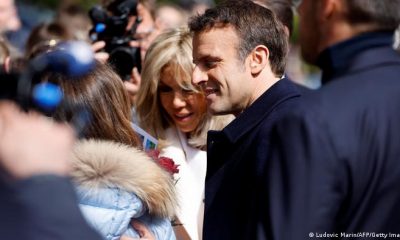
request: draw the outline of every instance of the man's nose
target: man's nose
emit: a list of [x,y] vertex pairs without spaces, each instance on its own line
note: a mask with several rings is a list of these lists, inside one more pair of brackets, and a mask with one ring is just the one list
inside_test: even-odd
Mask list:
[[194,68],[192,76],[192,81],[193,85],[198,85],[199,87],[202,83],[206,83],[208,80],[208,78],[206,72],[202,70],[201,69],[200,67],[196,65]]

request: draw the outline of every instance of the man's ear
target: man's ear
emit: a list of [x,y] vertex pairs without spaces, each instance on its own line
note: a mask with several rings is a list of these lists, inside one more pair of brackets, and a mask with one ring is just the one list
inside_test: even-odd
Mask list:
[[322,1],[317,1],[318,6],[317,11],[318,12],[321,19],[318,20],[323,21],[325,21],[330,19],[334,16],[335,16],[339,13],[341,14],[345,10],[344,7],[343,1],[333,0],[326,0]]
[[250,55],[250,61],[249,61],[251,73],[253,74],[257,74],[261,72],[265,67],[268,63],[269,59],[269,50],[266,46],[262,45],[257,45],[252,51]]

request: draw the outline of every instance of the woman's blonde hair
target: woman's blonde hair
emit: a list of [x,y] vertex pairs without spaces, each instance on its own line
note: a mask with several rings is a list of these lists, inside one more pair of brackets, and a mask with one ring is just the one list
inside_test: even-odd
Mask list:
[[[147,51],[142,70],[142,79],[136,102],[136,109],[140,125],[147,131],[154,136],[165,141],[165,130],[174,124],[161,105],[158,91],[162,70],[168,67],[174,71],[175,78],[180,86],[184,89],[194,91],[195,93],[202,94],[200,90],[191,83],[193,67],[192,52],[192,35],[187,28],[180,28],[167,31],[158,36]],[[199,125],[190,135],[189,144],[198,148],[204,148],[206,144],[207,131],[212,129],[217,130],[222,129],[226,124],[227,117],[212,117],[205,112]],[[229,117],[229,121],[233,118]]]

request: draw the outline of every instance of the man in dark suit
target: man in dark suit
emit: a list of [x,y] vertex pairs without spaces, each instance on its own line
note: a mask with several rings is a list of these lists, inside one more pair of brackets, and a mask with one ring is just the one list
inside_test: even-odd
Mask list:
[[298,9],[300,16],[300,40],[303,58],[313,64],[317,65],[323,70],[322,89],[306,97],[304,106],[278,123],[273,132],[273,154],[266,168],[267,185],[261,189],[268,189],[263,206],[269,209],[260,215],[266,235],[270,239],[288,240],[297,239],[308,239],[320,237],[346,239],[369,239],[379,234],[400,233],[400,164],[399,160],[400,154],[400,57],[392,48],[393,32],[400,22],[400,1],[354,0],[327,0],[321,1],[303,0]]
[[279,22],[271,11],[252,2],[253,1],[230,1],[208,10],[202,15],[195,17],[189,24],[191,30],[194,34],[193,45],[193,56],[195,67],[193,74],[193,83],[201,86],[206,96],[209,111],[214,114],[233,113],[237,118],[221,131],[209,131],[207,150],[207,171],[205,191],[205,216],[203,234],[203,239],[255,239],[258,209],[259,191],[258,184],[263,177],[259,171],[266,164],[269,147],[269,135],[272,124],[280,119],[288,110],[294,106],[299,96],[297,89],[290,81],[282,77],[284,73],[288,44],[283,25]]

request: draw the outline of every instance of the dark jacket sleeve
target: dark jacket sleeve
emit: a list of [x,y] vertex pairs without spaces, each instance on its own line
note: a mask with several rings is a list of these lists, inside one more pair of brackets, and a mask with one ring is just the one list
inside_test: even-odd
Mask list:
[[308,239],[318,233],[329,232],[335,232],[335,217],[339,211],[340,203],[345,194],[345,179],[335,151],[329,136],[329,130],[311,116],[294,115],[286,118],[278,123],[272,133],[272,154],[265,174],[266,178],[267,190],[265,195],[267,212],[263,217],[264,229],[269,239],[289,240],[298,239]]
[[85,221],[80,211],[72,184],[67,178],[50,175],[44,175],[42,176],[36,176],[19,182],[15,185],[16,197],[23,209],[24,216],[21,216],[27,224],[27,229],[20,229],[26,232],[27,239],[36,240],[76,240],[80,239],[89,240],[98,240],[102,239]]

